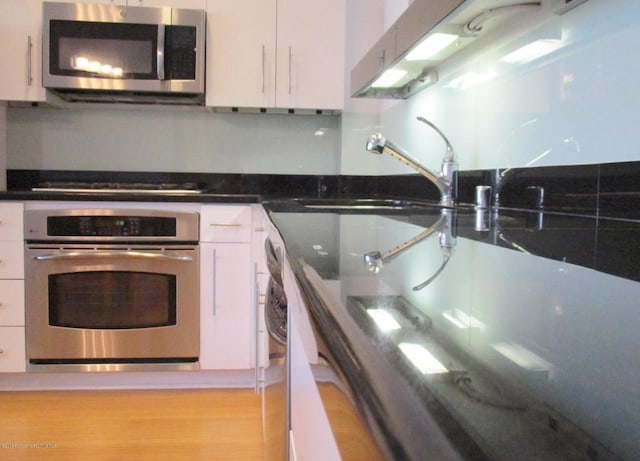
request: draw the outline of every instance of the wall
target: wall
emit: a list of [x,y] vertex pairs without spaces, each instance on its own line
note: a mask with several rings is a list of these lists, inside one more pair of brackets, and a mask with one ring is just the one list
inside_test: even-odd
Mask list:
[[[363,124],[349,123],[344,126],[342,169],[343,174],[410,173],[410,169],[392,159],[363,154],[363,145],[370,131],[378,130],[434,168],[438,167],[444,148],[440,138],[414,119],[420,114],[436,123],[450,139],[457,154],[460,169],[480,169],[501,167],[587,164],[636,160],[640,158],[635,135],[640,117],[639,93],[637,87],[638,61],[634,58],[640,39],[640,10],[634,0],[591,0],[561,16],[553,14],[546,0],[540,13],[513,15],[507,23],[462,52],[459,56],[438,69],[439,83],[407,100],[382,106],[377,119]],[[546,57],[521,65],[507,65],[498,59],[526,43],[540,38],[561,38],[562,47]],[[485,83],[465,88],[455,87],[454,80],[468,72],[492,76]],[[367,8],[358,1],[354,0],[353,6]],[[357,120],[357,115],[350,115],[347,122]]]
[[206,172],[227,173],[320,174],[338,174],[340,139],[339,117],[319,115],[296,115],[233,113],[215,113],[200,111],[145,109],[117,109],[107,106],[98,108],[87,108],[67,110],[38,108],[9,108],[7,117],[8,169],[39,169],[133,171]]

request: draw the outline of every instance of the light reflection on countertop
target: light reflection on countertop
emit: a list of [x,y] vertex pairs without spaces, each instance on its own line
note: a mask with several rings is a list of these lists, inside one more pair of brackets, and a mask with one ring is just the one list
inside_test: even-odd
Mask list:
[[[635,302],[640,293],[633,269],[622,268],[626,278],[593,270],[599,265],[609,269],[620,264],[604,259],[605,252],[616,259],[620,241],[611,247],[596,238],[600,235],[637,236],[640,226],[634,223],[597,223],[583,217],[502,211],[489,217],[489,228],[479,228],[477,212],[469,208],[457,211],[450,232],[455,241],[447,267],[422,290],[412,289],[442,264],[441,230],[413,244],[375,273],[367,269],[363,256],[370,251],[383,252],[413,239],[438,221],[440,208],[374,214],[333,210],[295,211],[274,206],[270,216],[284,237],[290,262],[299,276],[301,288],[310,295],[310,314],[347,380],[370,424],[383,425],[378,431],[388,444],[401,446],[408,459],[418,459],[423,450],[440,450],[441,455],[469,459],[567,459],[578,454],[585,459],[624,459],[639,449],[640,406],[635,384],[640,368],[638,356],[640,315]],[[399,324],[382,331],[375,318],[381,314]],[[431,373],[434,362],[425,362],[434,359],[447,371]]]

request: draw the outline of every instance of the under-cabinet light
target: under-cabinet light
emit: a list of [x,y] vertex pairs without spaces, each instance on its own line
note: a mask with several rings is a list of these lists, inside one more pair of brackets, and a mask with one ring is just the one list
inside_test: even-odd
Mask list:
[[419,371],[424,374],[438,374],[447,373],[448,369],[429,352],[426,348],[421,345],[413,343],[408,343],[404,342],[399,344],[399,348]]
[[394,318],[387,310],[383,309],[367,309],[367,313],[374,321],[380,330],[384,333],[399,329],[401,328],[400,324]]
[[426,60],[434,56],[458,39],[458,35],[443,33],[435,33],[427,38],[412,50],[405,58],[408,61]]
[[561,40],[555,39],[540,39],[526,45],[512,52],[500,59],[503,62],[511,64],[516,64],[525,63],[541,57],[557,49],[561,43]]
[[377,80],[372,83],[371,87],[376,88],[387,88],[392,87],[399,81],[407,75],[407,71],[394,69],[389,69],[382,74]]

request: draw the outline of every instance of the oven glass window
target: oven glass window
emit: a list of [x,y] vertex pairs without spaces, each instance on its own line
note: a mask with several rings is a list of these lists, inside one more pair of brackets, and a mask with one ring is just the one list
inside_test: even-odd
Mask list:
[[96,271],[56,274],[48,276],[49,290],[49,324],[53,326],[95,329],[125,329],[159,327],[176,325],[176,275],[122,271]]

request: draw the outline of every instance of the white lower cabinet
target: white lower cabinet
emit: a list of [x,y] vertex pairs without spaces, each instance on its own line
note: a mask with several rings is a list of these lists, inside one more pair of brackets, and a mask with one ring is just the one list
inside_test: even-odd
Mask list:
[[201,326],[200,330],[201,338],[200,365],[202,369],[248,369],[253,368],[254,335],[252,301],[253,297],[253,286],[251,262],[251,246],[247,243],[201,243],[200,249],[201,273]]
[[[289,387],[289,459],[303,461],[336,461],[342,459],[312,370],[318,366],[320,356],[309,313],[305,304],[304,297],[297,283],[295,273],[285,256],[283,262],[283,283],[287,298],[288,321],[287,332]],[[279,248],[285,248],[283,242]]]
[[25,326],[2,326],[0,329],[0,372],[26,372],[25,332]]
[[255,348],[256,344],[254,294],[255,288],[251,241],[252,211],[251,205],[205,205],[201,207],[200,278],[200,300],[201,304],[200,333],[200,368],[207,370],[242,370],[255,368]]
[[26,372],[25,320],[24,281],[23,221],[23,203],[5,202],[0,204],[0,372]]
[[292,321],[288,331],[289,336],[290,378],[290,413],[291,417],[290,442],[290,453],[291,459],[310,461],[337,461],[341,459],[340,454],[321,397],[319,393],[305,349],[303,334],[296,323],[295,314],[288,317]]
[[23,241],[0,241],[0,279],[23,279],[24,275],[24,256]]
[[0,280],[0,372],[24,372],[26,368],[25,331],[24,280]]
[[24,280],[0,280],[0,326],[24,326],[25,322]]

